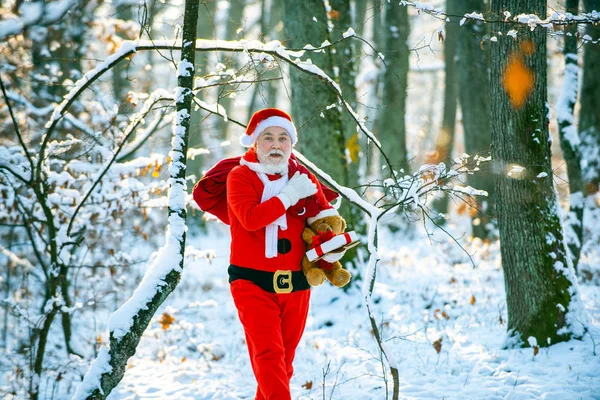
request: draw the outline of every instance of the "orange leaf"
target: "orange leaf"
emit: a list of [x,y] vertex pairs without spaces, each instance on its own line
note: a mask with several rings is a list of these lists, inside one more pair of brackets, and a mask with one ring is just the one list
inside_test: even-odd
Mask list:
[[475,304],[476,300],[475,296],[473,294],[470,300],[470,304],[473,305]]
[[510,100],[512,106],[517,109],[523,106],[534,87],[535,77],[529,68],[525,64],[522,57],[518,55],[512,55],[503,72],[502,84]]
[[358,133],[356,133],[346,142],[346,147],[349,153],[352,163],[357,163],[359,159],[359,155],[361,148],[360,149],[360,144],[358,142]]
[[339,18],[339,11],[333,10],[332,10],[328,12],[328,15],[331,20],[338,20]]
[[171,324],[175,321],[174,317],[165,312],[161,317],[162,318],[158,321],[161,325],[163,330],[165,330],[169,328]]
[[527,39],[522,42],[520,46],[521,50],[522,51],[524,55],[530,56],[534,54],[535,50],[534,44],[532,41]]
[[534,346],[533,349],[533,355],[536,356],[539,352],[539,348],[538,346]]

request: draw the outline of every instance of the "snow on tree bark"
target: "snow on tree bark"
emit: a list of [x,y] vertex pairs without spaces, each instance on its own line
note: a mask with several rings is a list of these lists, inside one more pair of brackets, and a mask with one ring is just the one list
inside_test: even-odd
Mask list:
[[[596,193],[599,189],[600,181],[600,114],[598,110],[600,110],[600,54],[598,41],[600,37],[600,27],[589,24],[586,28],[584,38],[589,37],[590,41],[586,41],[584,45],[584,53],[583,74],[580,101],[581,105],[579,123],[579,133],[581,141],[580,148],[581,152],[583,176],[586,194]],[[600,0],[584,0],[584,10],[589,13],[596,11],[595,16],[600,18]],[[595,40],[593,44],[591,39]]]
[[128,359],[133,355],[140,340],[154,313],[178,284],[183,266],[183,258],[185,246],[185,227],[186,159],[190,120],[190,112],[193,95],[194,59],[199,0],[186,0],[185,4],[181,59],[178,68],[178,86],[175,93],[177,113],[174,123],[172,143],[168,201],[169,226],[166,235],[166,244],[161,248],[143,279],[131,298],[111,316],[109,323],[110,337],[110,349],[103,348],[99,356],[92,364],[74,396],[75,399],[105,399],[118,384],[123,377]]
[[[583,335],[587,319],[579,298],[574,272],[565,246],[556,192],[553,187],[550,141],[548,126],[546,43],[546,32],[538,28],[532,30],[524,27],[519,30],[516,38],[506,34],[498,35],[498,42],[492,43],[490,81],[491,86],[492,152],[497,174],[496,187],[502,262],[505,278],[508,318],[509,345],[527,346],[528,337],[534,337],[542,347]],[[523,0],[493,0],[490,5],[495,16],[506,10],[516,13],[527,13],[542,16],[546,15],[546,0],[527,1]],[[505,31],[506,27],[501,23],[493,23],[492,32]]]
[[[570,255],[575,270],[579,260],[583,238],[583,221],[584,205],[580,150],[580,141],[578,132],[574,122],[574,109],[577,99],[579,71],[577,49],[577,25],[573,24],[565,30],[563,51],[565,62],[565,69],[562,88],[556,107],[559,130],[560,142],[567,168],[570,194],[569,209],[565,223],[565,240],[570,250]],[[566,11],[576,15],[579,7],[579,0],[566,0]]]

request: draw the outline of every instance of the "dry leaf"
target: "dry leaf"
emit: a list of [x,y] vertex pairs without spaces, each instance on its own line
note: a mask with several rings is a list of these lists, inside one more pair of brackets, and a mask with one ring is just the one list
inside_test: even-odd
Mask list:
[[311,390],[313,385],[313,381],[308,381],[303,384],[302,383],[302,387],[306,389],[307,390]]
[[182,363],[186,361],[186,357],[183,357],[181,360]]
[[476,300],[475,296],[473,295],[472,295],[470,300],[470,304],[473,305],[475,304]]
[[433,346],[438,354],[441,352],[442,344],[442,338],[439,338],[439,339],[433,342]]
[[539,348],[538,346],[534,346],[533,349],[533,355],[536,356],[539,352]]
[[332,10],[328,12],[328,17],[329,15],[330,20],[339,20],[339,11],[333,10]]
[[171,324],[175,321],[174,317],[165,312],[161,317],[159,321],[163,330],[165,330],[169,328]]
[[353,163],[357,163],[360,150],[360,145],[358,142],[358,133],[356,133],[347,141],[346,146],[349,152],[350,158]]

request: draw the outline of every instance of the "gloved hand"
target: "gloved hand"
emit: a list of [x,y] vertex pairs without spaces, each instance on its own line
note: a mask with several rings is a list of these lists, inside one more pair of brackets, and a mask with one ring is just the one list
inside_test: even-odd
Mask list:
[[285,206],[286,209],[296,204],[301,199],[311,196],[317,192],[317,188],[314,182],[313,183],[306,174],[300,174],[300,172],[296,172],[288,182],[286,186],[283,188],[278,196]]

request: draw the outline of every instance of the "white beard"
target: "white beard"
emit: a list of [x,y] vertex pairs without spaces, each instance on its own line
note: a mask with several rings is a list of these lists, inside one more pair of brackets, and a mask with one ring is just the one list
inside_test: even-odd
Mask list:
[[[261,170],[267,174],[283,174],[287,173],[288,169],[288,162],[291,154],[286,154],[280,150],[274,150],[266,154],[261,154],[257,151],[257,157],[261,165]],[[283,155],[282,161],[276,162],[269,158],[269,155],[274,153]]]

